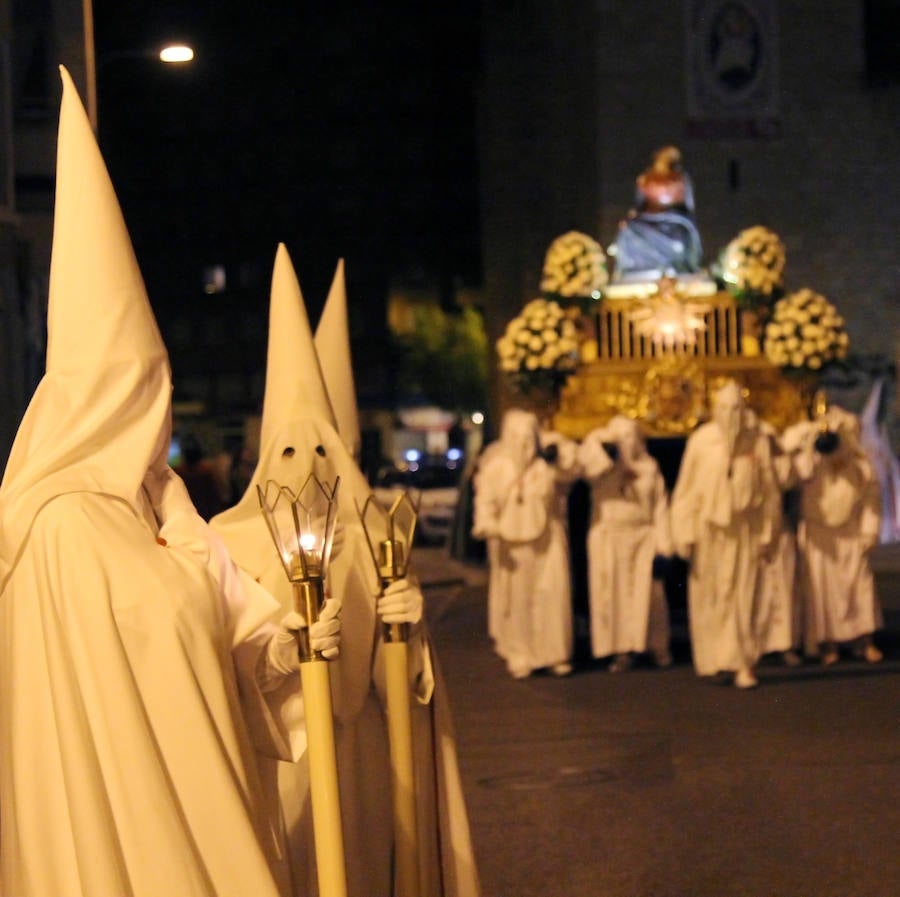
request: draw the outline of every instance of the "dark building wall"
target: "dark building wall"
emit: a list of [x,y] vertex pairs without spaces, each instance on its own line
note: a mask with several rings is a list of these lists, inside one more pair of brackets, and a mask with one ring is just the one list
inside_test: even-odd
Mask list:
[[[571,229],[595,233],[601,173],[595,124],[598,115],[595,64],[599,22],[593,3],[580,0],[565,3],[519,2],[487,2],[482,9],[482,80],[479,101],[479,159],[485,308],[489,340],[491,347],[508,320],[526,300],[537,294],[544,252],[554,236]],[[495,406],[500,385],[494,380]]]

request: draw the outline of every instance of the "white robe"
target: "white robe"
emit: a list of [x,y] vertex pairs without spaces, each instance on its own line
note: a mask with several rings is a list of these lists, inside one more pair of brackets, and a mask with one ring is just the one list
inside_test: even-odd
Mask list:
[[871,634],[882,625],[882,616],[867,550],[877,542],[880,528],[880,487],[871,465],[861,450],[847,456],[825,458],[812,450],[809,438],[806,445],[796,454],[796,465],[801,482],[801,521],[797,540],[802,554],[802,576],[805,604],[805,649],[814,656],[822,642],[846,642]]
[[510,670],[524,673],[569,662],[573,652],[573,633],[568,540],[565,523],[560,514],[557,475],[552,467],[540,458],[534,458],[523,475],[509,456],[499,451],[491,454],[480,469],[475,491],[474,534],[490,533],[489,621],[497,652],[505,659]]
[[652,569],[655,554],[671,554],[671,541],[668,534],[668,504],[664,480],[656,461],[646,453],[628,465],[635,478],[627,477],[625,465],[613,462],[603,449],[600,437],[588,434],[580,448],[580,458],[584,477],[591,486],[591,522],[588,532],[590,623],[592,654],[598,658],[621,653],[668,650],[668,613],[657,605],[664,596],[659,588],[654,588]]
[[0,654],[0,792],[3,894],[19,897],[160,897],[167,894],[182,897],[277,897],[269,866],[276,844],[262,814],[254,753],[244,720],[245,713],[269,751],[287,751],[287,736],[256,686],[254,670],[265,641],[251,635],[275,610],[274,601],[250,602],[239,608],[224,602],[219,588],[195,555],[173,544],[163,547],[127,502],[110,496],[82,491],[54,498],[38,513],[0,598],[0,615],[7,645]]
[[768,557],[763,558],[755,617],[760,654],[780,653],[799,648],[802,640],[802,607],[797,554],[796,513],[789,513],[784,504],[785,496],[794,507],[797,496],[787,493],[796,487],[796,473],[791,454],[776,452],[773,460],[777,481],[782,493],[783,513],[777,527],[772,550]]
[[760,655],[754,609],[760,578],[760,554],[773,541],[780,516],[780,494],[775,477],[768,438],[755,429],[742,429],[731,461],[725,439],[715,422],[702,425],[689,437],[671,502],[670,520],[673,541],[679,554],[690,558],[688,593],[689,625],[694,666],[698,675],[711,675],[752,667]]
[[789,651],[800,647],[802,636],[802,607],[798,582],[798,572],[796,535],[792,529],[783,527],[777,535],[771,558],[763,559],[755,620],[760,654]]
[[[499,552],[499,536],[489,535],[485,538],[486,546],[486,558],[488,569],[487,610],[487,630],[495,649],[499,654],[498,641],[502,636],[502,626],[504,615],[504,603],[500,596],[500,587],[496,580],[500,573]],[[483,482],[482,476],[485,466],[490,466],[490,458],[503,450],[499,441],[495,441],[485,447],[478,459],[472,481],[473,523],[473,538],[483,538],[482,534],[477,531],[476,519],[478,504],[478,494]]]

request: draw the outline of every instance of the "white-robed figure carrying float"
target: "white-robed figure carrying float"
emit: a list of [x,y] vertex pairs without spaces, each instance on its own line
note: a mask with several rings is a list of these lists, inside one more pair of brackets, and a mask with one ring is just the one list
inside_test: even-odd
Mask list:
[[541,456],[538,420],[532,413],[513,408],[504,415],[499,441],[487,448],[480,463],[475,483],[473,536],[487,540],[491,566],[488,600],[488,614],[496,651],[503,658],[512,677],[523,678],[544,667],[559,676],[571,672],[573,636],[568,540],[564,521],[559,512],[558,479],[568,475]]
[[668,556],[672,553],[668,519],[668,500],[664,481],[657,462],[648,453],[637,421],[618,415],[605,427],[590,432],[579,447],[579,458],[584,477],[591,487],[591,520],[587,537],[591,646],[593,656],[599,658],[614,656],[610,669],[614,672],[624,671],[632,665],[635,654],[651,653],[659,666],[670,665],[668,610],[662,584],[652,577],[655,555]]
[[761,559],[770,552],[781,512],[781,494],[775,477],[769,439],[746,411],[740,389],[732,380],[720,389],[713,398],[713,420],[700,426],[688,439],[671,502],[671,527],[676,553],[690,561],[688,592],[689,625],[694,668],[700,677],[733,672],[735,685],[743,689],[758,684],[753,670],[760,654],[754,612],[761,571]]
[[[279,683],[297,691],[295,629],[271,625],[281,614],[275,599],[239,573],[190,502],[183,484],[166,466],[171,420],[171,383],[169,365],[111,183],[72,81],[63,69],[46,370],[20,426],[0,490],[0,605],[6,647],[0,654],[0,787],[2,892],[19,897],[130,895],[137,897],[279,897],[270,866],[279,848],[260,796],[256,750],[287,757],[303,747],[302,718],[290,729]],[[335,647],[334,631],[328,633],[314,642],[321,650]]]
[[[339,432],[297,279],[285,246],[278,247],[272,283],[268,354],[259,461],[247,491],[236,506],[210,521],[240,566],[274,593],[285,607],[291,606],[291,591],[260,512],[256,486],[271,480],[297,491],[310,473],[330,484],[339,476],[338,519],[343,530],[342,547],[331,563],[332,589],[341,602],[341,654],[331,666],[332,701],[348,893],[388,897],[394,893],[390,746],[385,716],[385,686],[382,652],[382,621],[411,624],[409,685],[416,764],[416,810],[420,894],[424,897],[477,897],[479,891],[446,700],[422,614],[422,594],[413,581],[401,580],[381,591],[358,511],[372,493],[348,448],[348,429]],[[277,778],[277,795],[288,845],[288,871],[291,897],[306,897],[317,894],[308,765],[301,763],[279,763],[268,775]]]
[[802,579],[805,604],[804,624],[806,653],[829,665],[839,660],[838,645],[856,641],[856,648],[870,663],[882,660],[882,653],[874,644],[872,635],[883,623],[868,554],[878,542],[881,520],[880,485],[871,461],[861,445],[859,418],[834,405],[813,421],[801,422],[785,432],[784,445],[792,452],[801,490],[801,512],[798,541],[802,559]]

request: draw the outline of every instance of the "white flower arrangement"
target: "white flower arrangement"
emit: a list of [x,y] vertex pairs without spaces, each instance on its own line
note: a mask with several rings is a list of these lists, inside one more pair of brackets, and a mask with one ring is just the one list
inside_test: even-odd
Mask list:
[[720,255],[718,273],[726,288],[743,305],[770,305],[783,291],[786,259],[785,247],[776,233],[762,226],[754,226],[740,232],[738,236],[730,242]]
[[577,321],[580,315],[578,308],[563,309],[555,300],[536,298],[526,304],[519,314],[509,322],[504,333],[495,343],[500,369],[522,393],[539,389],[555,391],[576,368],[578,363],[579,338]]
[[599,298],[599,291],[608,283],[608,273],[606,265],[606,256],[600,244],[588,235],[578,231],[569,231],[555,239],[550,245],[545,256],[540,287],[542,292],[567,298],[588,297]]
[[849,349],[849,337],[845,330],[845,321],[832,304],[823,296],[808,288],[803,288],[777,301],[765,329],[765,354],[772,363],[789,371],[817,371],[830,362],[846,359]]

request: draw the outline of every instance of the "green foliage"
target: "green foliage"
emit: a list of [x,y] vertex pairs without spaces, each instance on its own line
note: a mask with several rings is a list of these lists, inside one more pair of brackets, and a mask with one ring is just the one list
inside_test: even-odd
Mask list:
[[397,371],[397,386],[402,394],[409,397],[414,396],[448,409],[468,410],[483,407],[486,399],[487,359],[487,338],[481,313],[468,306],[452,313],[445,312],[435,303],[416,305],[413,312],[414,324],[411,332],[394,336],[400,360]]

